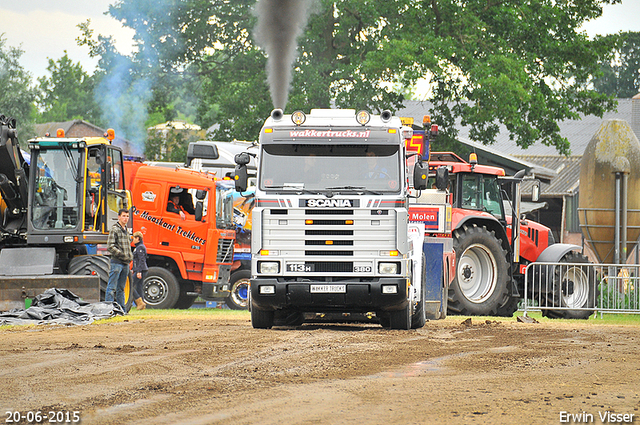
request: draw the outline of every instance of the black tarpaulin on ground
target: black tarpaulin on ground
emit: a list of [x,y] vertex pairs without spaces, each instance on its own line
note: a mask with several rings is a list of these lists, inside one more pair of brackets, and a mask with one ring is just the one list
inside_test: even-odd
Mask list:
[[14,309],[0,314],[0,325],[49,324],[79,325],[92,323],[94,320],[103,319],[125,314],[120,305],[115,302],[105,302],[89,303],[81,300],[69,290],[63,289],[51,288],[34,298],[30,307],[26,309]]

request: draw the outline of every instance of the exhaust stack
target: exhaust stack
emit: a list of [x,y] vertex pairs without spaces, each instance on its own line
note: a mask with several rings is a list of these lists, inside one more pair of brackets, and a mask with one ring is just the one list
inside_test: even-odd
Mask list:
[[254,36],[258,45],[263,48],[267,55],[267,76],[274,108],[284,109],[288,99],[288,93],[291,80],[291,69],[296,58],[297,39],[303,31],[311,11],[311,6],[314,0],[259,0],[256,5],[255,12],[258,18],[258,22],[256,26]]

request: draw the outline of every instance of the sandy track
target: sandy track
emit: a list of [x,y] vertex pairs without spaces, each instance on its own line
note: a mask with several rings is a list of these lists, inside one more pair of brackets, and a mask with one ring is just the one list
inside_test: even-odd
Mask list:
[[640,416],[640,356],[637,348],[640,336],[637,327],[601,325],[582,321],[531,324],[472,320],[471,326],[463,324],[464,316],[429,323],[418,331],[394,331],[367,324],[310,324],[295,328],[252,330],[248,314],[186,317],[178,320],[159,319],[135,312],[124,322],[71,327],[16,327],[0,330],[0,407],[6,424],[9,411],[32,412],[78,411],[83,424],[268,424],[359,423],[366,424],[505,423],[561,423],[561,413],[592,415],[594,424],[605,411]]

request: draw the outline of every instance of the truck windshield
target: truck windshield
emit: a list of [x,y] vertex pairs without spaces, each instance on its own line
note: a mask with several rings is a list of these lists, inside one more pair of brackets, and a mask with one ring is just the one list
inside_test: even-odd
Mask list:
[[216,184],[216,220],[217,228],[222,229],[230,229],[234,228],[233,203],[233,189],[227,184]]
[[78,190],[79,182],[78,171],[80,167],[81,156],[79,151],[70,149],[65,146],[59,149],[46,149],[38,150],[32,161],[32,165],[36,165],[35,176],[35,189],[32,212],[32,224],[37,229],[75,229],[78,225],[79,214],[78,201]]
[[275,144],[264,146],[261,154],[260,167],[261,174],[260,185],[261,190],[290,190],[321,191],[333,188],[355,189],[360,188],[378,192],[397,193],[401,186],[399,147],[394,145],[373,145],[351,144],[328,145],[296,144]]

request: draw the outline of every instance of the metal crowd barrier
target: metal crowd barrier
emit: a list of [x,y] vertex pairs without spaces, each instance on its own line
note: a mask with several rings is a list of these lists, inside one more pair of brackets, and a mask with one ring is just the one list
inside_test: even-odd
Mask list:
[[527,265],[525,276],[523,308],[525,316],[530,311],[542,311],[543,315],[548,317],[585,318],[595,312],[604,313],[619,313],[640,314],[640,265],[601,264],[583,263],[534,263]]

